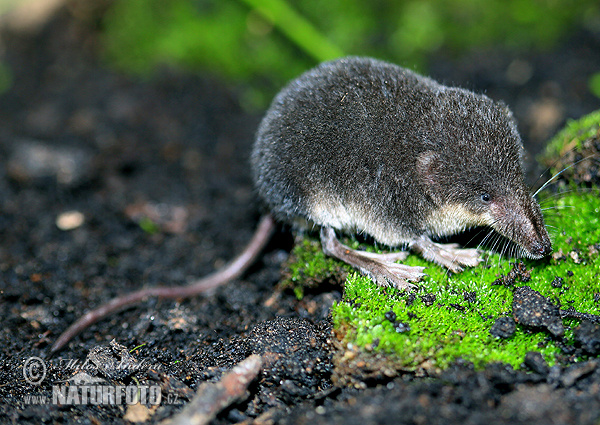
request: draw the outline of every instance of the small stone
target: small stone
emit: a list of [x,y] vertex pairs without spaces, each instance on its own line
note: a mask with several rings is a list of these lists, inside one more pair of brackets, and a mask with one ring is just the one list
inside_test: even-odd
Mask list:
[[395,312],[392,310],[389,311],[384,314],[385,318],[385,319],[393,323],[395,322],[397,317]]
[[551,283],[551,286],[555,288],[560,288],[562,287],[564,283],[564,279],[558,276],[557,275]]
[[514,264],[514,268],[513,269],[517,275],[521,282],[528,282],[531,278],[530,270],[527,270],[526,266],[525,265],[522,261],[518,261],[518,262]]
[[566,257],[563,251],[562,252],[562,248],[559,248],[559,250],[552,253],[552,257],[556,262],[565,261],[566,259]]
[[84,223],[85,219],[84,214],[78,211],[67,211],[58,215],[56,221],[56,225],[60,230],[67,231],[75,229],[79,227]]
[[148,421],[151,417],[150,409],[142,404],[138,402],[138,403],[132,405],[128,405],[125,415],[123,417],[124,420],[134,423],[143,423]]
[[165,203],[137,202],[126,207],[124,212],[127,217],[143,226],[147,226],[151,233],[153,229],[175,234],[184,234],[187,228],[190,215],[187,209],[183,206],[173,205]]
[[581,363],[570,366],[564,370],[559,379],[559,380],[563,387],[568,388],[574,385],[576,381],[585,376],[595,371],[598,366],[599,362],[595,359]]
[[516,327],[515,321],[509,317],[499,317],[495,322],[490,329],[490,334],[495,337],[502,338],[510,338],[514,334]]
[[24,140],[16,145],[7,162],[7,175],[18,182],[42,182],[47,179],[53,179],[60,185],[72,187],[81,184],[90,178],[92,157],[89,152],[77,147],[58,146],[48,143],[35,140]]
[[574,330],[574,341],[586,351],[591,355],[596,355],[600,353],[600,325],[591,322],[587,320],[582,320],[580,324]]
[[400,322],[396,322],[394,328],[397,333],[405,333],[410,331],[410,326],[408,323]]
[[436,295],[432,293],[429,294],[427,294],[420,296],[420,297],[422,301],[426,306],[432,306],[436,299]]
[[549,368],[547,363],[541,353],[532,351],[526,353],[525,359],[524,361],[524,365],[534,372],[544,376],[548,375],[550,369]]
[[560,337],[564,335],[564,327],[560,315],[559,308],[550,302],[538,292],[533,290],[527,286],[515,288],[513,299],[513,316],[516,322],[522,325],[537,328],[545,328],[555,337]]
[[522,282],[527,282],[531,279],[530,272],[522,261],[520,261],[515,263],[511,263],[513,267],[506,276],[502,275],[501,274],[499,278],[492,282],[492,285],[501,285],[511,287],[519,280]]
[[476,291],[465,291],[463,295],[463,299],[468,302],[471,303],[475,303],[477,299],[477,295]]
[[572,259],[574,263],[579,264],[583,261],[582,260],[580,256],[578,251],[574,250],[569,253],[570,258]]

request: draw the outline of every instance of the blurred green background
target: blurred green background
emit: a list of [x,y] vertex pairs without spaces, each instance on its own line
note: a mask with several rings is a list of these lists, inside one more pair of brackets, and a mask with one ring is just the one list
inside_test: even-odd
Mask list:
[[[348,54],[375,56],[426,73],[429,58],[441,51],[445,56],[456,56],[475,48],[505,49],[516,55],[529,51],[551,49],[571,34],[584,30],[600,35],[600,2],[595,0],[370,0],[90,0],[82,3],[89,9],[101,9],[99,28],[102,35],[102,51],[107,62],[122,71],[140,76],[148,76],[165,66],[210,73],[229,83],[239,84],[242,104],[251,109],[262,109],[284,83],[319,62]],[[78,0],[0,0],[0,14],[27,2],[51,8],[63,3],[75,4]],[[600,98],[600,73],[589,80],[590,90]]]
[[551,48],[561,38],[578,29],[600,32],[600,2],[596,0],[421,0],[399,1],[374,0],[368,1],[347,0],[115,0],[105,18],[105,58],[123,71],[147,75],[160,64],[183,66],[189,69],[201,69],[235,82],[250,82],[244,102],[250,107],[263,107],[276,89],[284,83],[316,63],[346,54],[376,56],[426,73],[428,57],[442,49],[445,54],[456,55],[473,48],[498,47],[518,52]]

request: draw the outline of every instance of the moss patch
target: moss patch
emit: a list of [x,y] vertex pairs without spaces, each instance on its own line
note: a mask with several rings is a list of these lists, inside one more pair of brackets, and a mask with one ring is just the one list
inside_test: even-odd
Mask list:
[[[407,259],[406,264],[427,266],[427,276],[416,293],[408,293],[389,288],[380,288],[369,279],[353,272],[347,279],[344,299],[333,307],[332,313],[335,328],[345,330],[344,340],[357,345],[394,355],[402,368],[417,368],[425,362],[435,368],[444,368],[458,358],[472,361],[479,368],[490,362],[501,361],[519,368],[527,351],[539,351],[550,364],[554,364],[562,352],[563,341],[554,339],[546,332],[533,330],[517,324],[515,334],[505,339],[492,336],[489,331],[497,318],[512,315],[513,287],[496,284],[500,275],[507,275],[512,267],[510,262],[492,253],[484,264],[450,277],[445,270],[412,255]],[[600,314],[600,305],[597,299],[600,292],[600,260],[598,254],[600,239],[600,199],[595,193],[572,193],[554,200],[557,207],[576,206],[576,215],[569,209],[553,209],[548,211],[549,218],[560,231],[554,235],[554,257],[541,261],[524,261],[530,271],[531,279],[526,284],[565,309],[571,307],[582,312]],[[566,329],[564,343],[572,344],[573,338],[571,326],[577,324],[577,320],[565,320]]]
[[577,120],[570,121],[561,131],[557,133],[549,143],[542,158],[546,162],[554,162],[557,158],[561,158],[564,154],[571,150],[581,148],[586,140],[597,138],[600,132],[600,109],[587,115]]
[[600,185],[600,109],[576,121],[572,121],[551,140],[545,154],[539,159],[548,167],[552,176],[560,177],[563,182],[578,185]]
[[307,237],[296,243],[292,251],[288,260],[284,265],[283,278],[280,285],[282,289],[291,289],[296,295],[298,299],[302,299],[306,290],[320,286],[326,281],[331,281],[335,283],[343,284],[347,274],[352,270],[351,267],[332,258],[325,255],[322,250],[320,243],[315,239]]

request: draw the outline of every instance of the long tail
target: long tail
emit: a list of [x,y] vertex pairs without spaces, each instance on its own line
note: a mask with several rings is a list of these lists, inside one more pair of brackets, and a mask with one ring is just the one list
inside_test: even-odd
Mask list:
[[189,285],[173,287],[154,287],[142,289],[113,299],[97,308],[88,312],[71,325],[68,329],[61,334],[51,348],[52,354],[59,350],[75,336],[92,324],[115,312],[136,304],[150,297],[175,298],[185,298],[195,296],[220,286],[240,276],[256,259],[269,240],[275,228],[275,223],[271,215],[265,215],[261,220],[251,240],[240,255],[222,268],[211,274],[197,280]]

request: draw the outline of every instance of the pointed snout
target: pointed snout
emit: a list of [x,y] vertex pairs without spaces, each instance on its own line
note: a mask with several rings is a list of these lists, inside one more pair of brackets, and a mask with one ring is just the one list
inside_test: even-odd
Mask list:
[[530,241],[529,245],[526,248],[532,258],[537,259],[542,258],[548,255],[552,252],[552,245],[543,217],[540,207],[533,197],[529,197],[530,203],[524,204],[530,208],[525,214],[531,222],[534,231],[529,235]]
[[532,243],[528,250],[533,258],[536,259],[542,258],[548,255],[552,252],[552,247],[550,239],[546,237],[541,240],[542,241]]
[[536,201],[531,196],[524,196],[519,199],[508,199],[503,202],[492,205],[492,215],[496,221],[495,229],[508,238],[520,246],[526,256],[533,259],[540,259],[548,255],[552,252],[552,244],[546,228],[540,208]]

